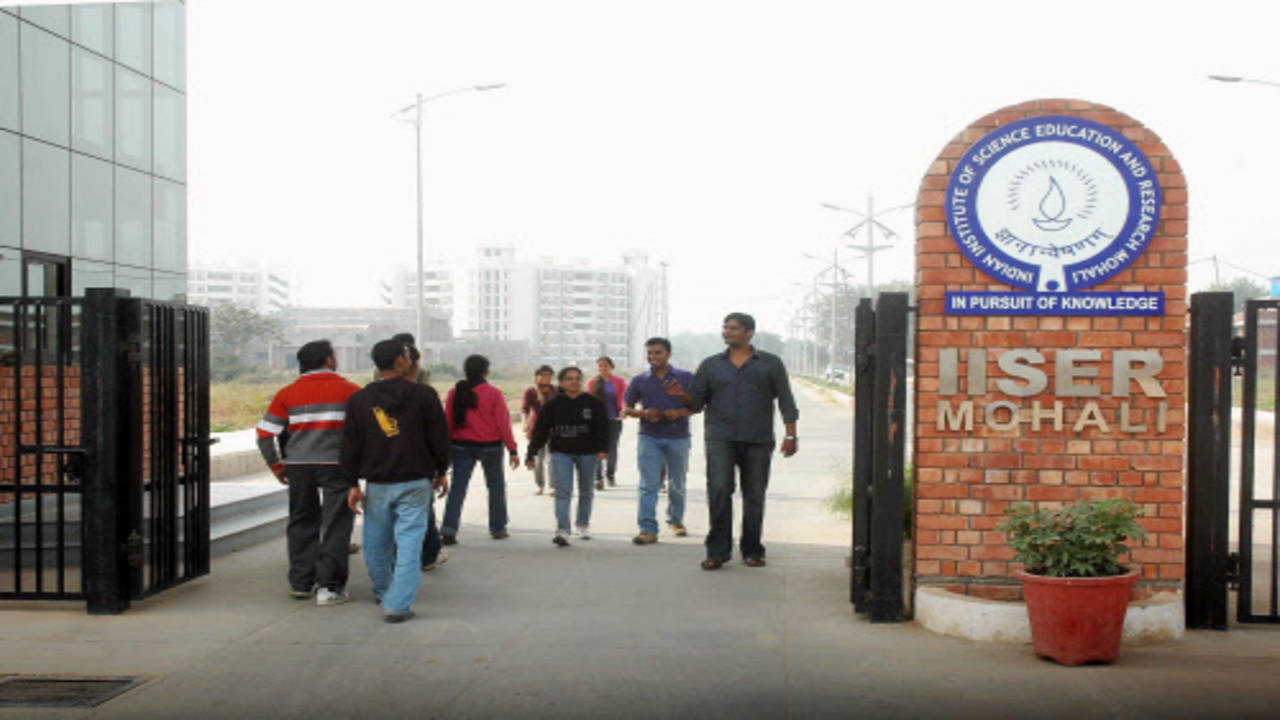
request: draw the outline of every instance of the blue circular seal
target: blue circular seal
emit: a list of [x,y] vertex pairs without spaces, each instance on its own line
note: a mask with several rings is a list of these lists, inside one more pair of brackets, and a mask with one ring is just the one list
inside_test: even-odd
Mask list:
[[1138,145],[1116,130],[1090,120],[1061,116],[1029,117],[993,130],[971,146],[956,163],[947,187],[946,208],[949,229],[957,245],[973,264],[993,279],[1013,287],[1042,292],[1074,291],[1102,283],[1132,263],[1146,249],[1158,227],[1162,196],[1156,171]]

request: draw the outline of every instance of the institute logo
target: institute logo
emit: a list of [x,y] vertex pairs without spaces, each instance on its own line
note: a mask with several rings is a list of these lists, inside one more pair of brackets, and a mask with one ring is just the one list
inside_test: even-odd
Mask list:
[[1153,166],[1139,147],[1120,132],[1090,120],[1060,116],[1036,116],[995,129],[978,141],[958,160],[949,181],[946,202],[949,229],[956,243],[973,264],[993,279],[1016,288],[1043,293],[1073,292],[1104,282],[1132,263],[1145,249],[1156,232],[1161,204],[1161,192]]

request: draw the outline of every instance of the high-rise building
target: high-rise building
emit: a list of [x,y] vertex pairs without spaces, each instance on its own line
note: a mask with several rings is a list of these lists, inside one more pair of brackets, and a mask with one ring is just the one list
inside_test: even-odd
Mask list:
[[259,267],[226,265],[214,266],[193,265],[190,269],[188,283],[188,299],[189,303],[211,306],[221,303],[232,303],[252,308],[263,314],[283,311],[290,304],[290,284],[284,277]]
[[185,7],[179,0],[109,4],[0,7],[0,295],[82,295],[87,287],[123,287],[140,297],[180,301],[187,293]]

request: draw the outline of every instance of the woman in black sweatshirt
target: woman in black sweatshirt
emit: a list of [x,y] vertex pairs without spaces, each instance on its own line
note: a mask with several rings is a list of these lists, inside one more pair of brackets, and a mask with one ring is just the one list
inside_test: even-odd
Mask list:
[[555,491],[555,513],[558,527],[552,542],[561,547],[568,546],[570,505],[573,491],[573,475],[576,467],[580,494],[575,524],[583,541],[591,538],[589,529],[593,495],[593,480],[597,464],[608,456],[608,427],[605,407],[599,399],[582,391],[582,371],[573,365],[562,369],[559,374],[560,393],[547,402],[539,412],[527,451],[526,466],[533,470],[537,453],[550,442],[552,478]]

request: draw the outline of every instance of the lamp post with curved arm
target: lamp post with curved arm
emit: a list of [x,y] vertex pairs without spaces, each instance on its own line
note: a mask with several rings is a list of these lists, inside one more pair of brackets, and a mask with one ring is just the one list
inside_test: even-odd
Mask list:
[[867,264],[867,284],[869,297],[874,297],[875,286],[874,281],[874,253],[891,248],[889,244],[875,245],[875,229],[879,228],[886,240],[896,237],[896,233],[877,218],[882,215],[899,210],[914,207],[914,202],[876,211],[873,196],[868,193],[866,213],[830,203],[821,203],[822,207],[852,214],[863,219],[845,231],[842,236],[852,239],[861,231],[865,229],[866,241],[865,245],[846,245],[851,249],[862,252]]
[[391,117],[411,123],[415,126],[416,143],[416,217],[417,222],[416,301],[416,316],[415,341],[421,351],[426,341],[424,330],[424,252],[423,227],[422,139],[423,106],[427,103],[452,95],[468,92],[484,92],[506,87],[505,83],[461,87],[424,97],[421,93],[416,95],[415,102],[393,113]]

